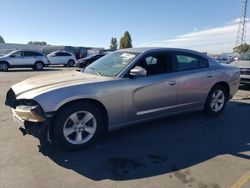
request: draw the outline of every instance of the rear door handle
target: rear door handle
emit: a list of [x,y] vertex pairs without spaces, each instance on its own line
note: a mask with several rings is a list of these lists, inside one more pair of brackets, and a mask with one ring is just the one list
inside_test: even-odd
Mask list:
[[176,83],[176,81],[175,80],[171,80],[170,82],[169,80],[169,85],[175,85]]
[[210,74],[209,72],[207,75],[208,78],[211,78],[212,76],[211,72]]

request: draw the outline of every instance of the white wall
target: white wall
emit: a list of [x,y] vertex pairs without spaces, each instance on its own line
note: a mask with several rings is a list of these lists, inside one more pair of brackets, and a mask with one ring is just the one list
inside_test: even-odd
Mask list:
[[22,44],[6,43],[0,43],[0,50],[7,49],[25,49],[36,50],[40,50],[45,46],[41,45],[34,45]]

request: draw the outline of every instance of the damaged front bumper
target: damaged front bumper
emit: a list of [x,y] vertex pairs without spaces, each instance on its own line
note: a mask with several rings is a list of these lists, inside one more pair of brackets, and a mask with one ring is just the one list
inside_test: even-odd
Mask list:
[[37,123],[40,122],[44,122],[46,119],[45,114],[42,109],[37,105],[33,106],[29,106],[21,105],[20,106],[16,106],[16,107],[14,110],[12,107],[12,113],[16,116],[21,117],[19,118],[25,121],[28,121]]
[[51,112],[50,114],[46,114],[42,108],[36,101],[28,99],[16,99],[15,93],[14,93],[12,89],[11,89],[7,92],[5,104],[11,107],[13,118],[16,123],[20,126],[20,130],[25,134],[30,134],[36,136],[44,131],[47,135],[48,140],[50,140],[49,132],[47,131],[48,129],[49,122],[51,121],[52,117]]

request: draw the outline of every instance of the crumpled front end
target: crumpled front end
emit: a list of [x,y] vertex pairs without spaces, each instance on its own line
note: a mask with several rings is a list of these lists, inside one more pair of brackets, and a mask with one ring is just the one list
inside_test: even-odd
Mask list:
[[[7,92],[5,103],[7,106],[11,107],[13,119],[20,127],[21,132],[22,131],[24,135],[26,134],[30,134],[36,137],[40,137],[43,133],[47,133],[46,129],[47,129],[48,122],[48,118],[47,118],[45,113],[41,106],[35,101],[30,99],[16,99],[16,96],[12,88]],[[47,138],[49,138],[48,136],[47,134]]]
[[12,108],[12,112],[16,115],[21,119],[25,121],[34,122],[43,122],[46,120],[46,116],[45,113],[42,108],[36,101],[29,99],[18,99],[17,101],[14,91],[11,89],[7,92],[5,104],[8,106],[10,106]]

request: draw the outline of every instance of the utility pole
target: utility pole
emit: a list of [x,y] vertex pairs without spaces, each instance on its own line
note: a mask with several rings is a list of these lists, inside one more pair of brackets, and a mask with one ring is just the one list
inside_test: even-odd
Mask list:
[[242,0],[241,13],[241,14],[238,30],[237,38],[236,43],[236,47],[242,44],[245,44],[246,43],[246,39],[247,23],[247,8],[248,0]]

